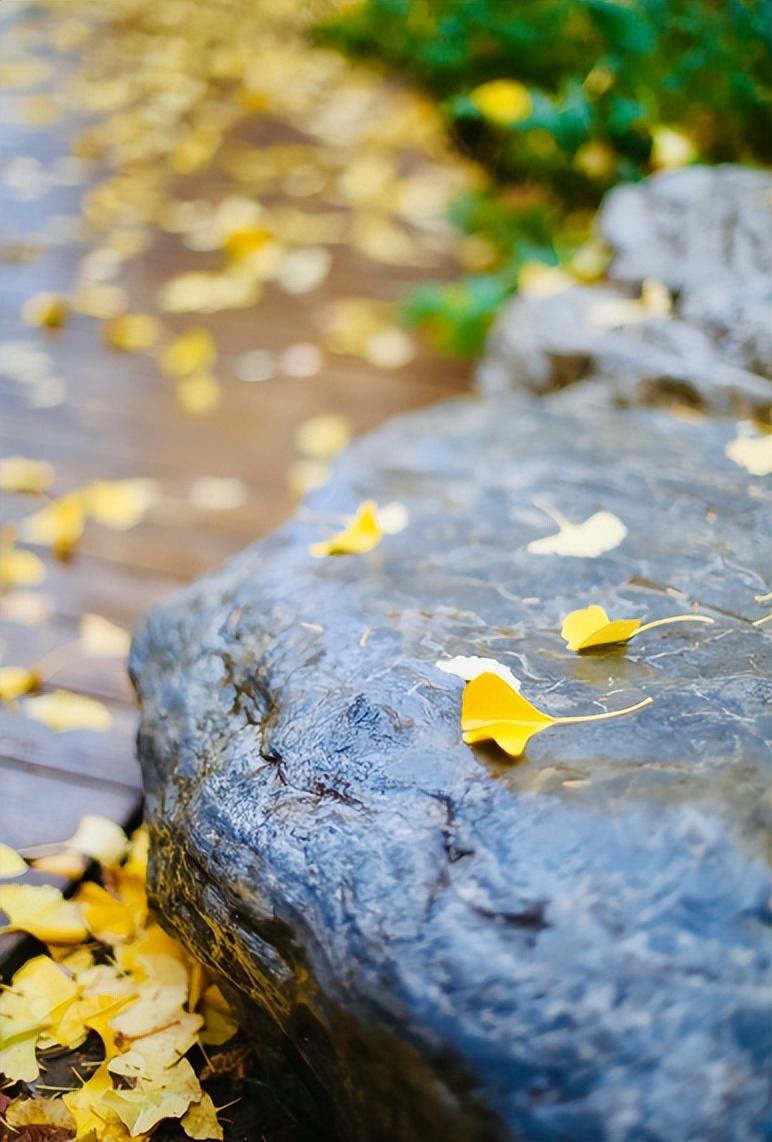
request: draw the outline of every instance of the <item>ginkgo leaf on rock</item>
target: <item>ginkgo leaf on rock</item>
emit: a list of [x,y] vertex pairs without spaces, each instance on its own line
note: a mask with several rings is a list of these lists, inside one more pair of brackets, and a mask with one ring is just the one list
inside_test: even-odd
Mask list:
[[373,501],[365,501],[359,507],[345,529],[337,533],[327,540],[321,541],[311,545],[310,552],[316,557],[367,553],[380,543],[383,533],[378,521],[377,506]]
[[0,842],[0,879],[12,879],[24,874],[28,868],[27,863],[24,858],[8,845]]
[[521,757],[531,737],[552,725],[567,725],[611,719],[636,711],[651,703],[652,699],[648,698],[621,710],[581,716],[554,717],[537,709],[498,675],[487,672],[477,676],[467,683],[462,700],[461,723],[464,743],[473,744],[491,740],[512,757]]
[[558,524],[559,530],[556,534],[532,541],[526,547],[531,554],[569,556],[587,558],[594,558],[619,546],[628,534],[627,529],[623,522],[612,513],[605,511],[597,512],[581,523],[573,524],[551,506],[539,502],[538,506]]
[[561,634],[567,644],[569,650],[577,652],[608,646],[623,644],[642,632],[661,626],[685,622],[694,622],[710,624],[714,621],[709,617],[697,615],[679,615],[653,621],[642,625],[639,619],[611,620],[604,609],[596,604],[586,608],[574,610],[563,619]]

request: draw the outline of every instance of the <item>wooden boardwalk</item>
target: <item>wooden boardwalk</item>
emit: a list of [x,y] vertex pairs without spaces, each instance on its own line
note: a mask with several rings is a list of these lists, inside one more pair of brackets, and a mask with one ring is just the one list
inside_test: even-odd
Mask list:
[[[54,498],[96,480],[152,479],[152,504],[143,520],[129,530],[113,530],[90,520],[70,561],[60,562],[41,547],[47,575],[39,586],[15,586],[0,596],[0,665],[56,664],[43,689],[61,688],[98,699],[112,712],[112,730],[55,732],[25,715],[24,702],[0,707],[0,840],[22,850],[69,837],[84,813],[99,813],[128,824],[139,813],[140,777],[134,754],[135,709],[123,662],[84,654],[78,638],[79,619],[90,612],[128,629],[154,603],[276,526],[293,508],[288,476],[296,454],[292,439],[300,422],[322,413],[343,413],[360,433],[390,416],[464,390],[469,366],[441,358],[419,345],[414,359],[398,368],[383,368],[359,353],[340,353],[326,340],[322,318],[336,300],[352,297],[393,301],[411,281],[456,274],[449,235],[402,226],[414,244],[416,260],[369,258],[345,236],[331,245],[332,267],[316,287],[300,293],[269,280],[257,305],[210,313],[164,314],[156,303],[161,285],[183,271],[211,267],[222,254],[193,251],[153,220],[134,227],[146,248],[114,267],[103,253],[102,280],[126,289],[129,311],[159,315],[163,342],[189,326],[204,326],[217,340],[221,404],[205,415],[189,415],[178,406],[174,384],[159,372],[157,351],[121,352],[103,343],[100,321],[74,312],[60,331],[26,325],[21,312],[25,300],[43,290],[71,296],[89,255],[107,248],[113,231],[84,226],[80,207],[90,188],[106,177],[104,164],[71,161],[85,118],[62,94],[89,63],[90,40],[78,45],[84,65],[70,52],[52,50],[78,15],[78,2],[44,9],[11,0],[0,16],[4,53],[0,66],[0,455],[49,460],[55,469]],[[359,198],[330,195],[331,169],[346,159],[275,115],[251,113],[234,127],[239,147],[270,154],[289,138],[296,148],[306,193],[287,180],[272,183],[268,211],[274,219],[285,205],[295,219],[335,210],[346,223],[364,218]],[[216,203],[235,190],[216,161],[173,189],[180,199]],[[387,159],[410,178],[437,171],[442,161],[393,146]],[[44,504],[40,497],[1,492],[0,525],[21,519]],[[245,352],[272,353],[273,375],[257,384],[239,379]],[[369,87],[404,111],[406,95],[371,77]],[[242,179],[236,193],[247,199],[255,193]],[[386,216],[385,205],[366,216]],[[222,506],[223,488],[234,504]]]

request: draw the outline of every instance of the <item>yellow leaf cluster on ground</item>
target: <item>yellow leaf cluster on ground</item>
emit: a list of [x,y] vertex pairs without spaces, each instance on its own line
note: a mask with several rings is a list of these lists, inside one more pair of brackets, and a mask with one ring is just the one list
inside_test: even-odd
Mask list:
[[[0,883],[0,911],[9,918],[5,930],[29,932],[48,945],[50,951],[27,960],[0,995],[0,1073],[8,1084],[37,1082],[47,1050],[78,1048],[93,1031],[102,1042],[103,1060],[80,1086],[64,1093],[62,1099],[16,1097],[7,1110],[8,1124],[40,1123],[65,1127],[79,1140],[109,1139],[113,1142],[142,1142],[163,1119],[178,1118],[191,1139],[222,1139],[223,1134],[212,1099],[205,1093],[187,1055],[195,1045],[226,1043],[238,1029],[222,994],[200,966],[159,925],[148,909],[145,888],[147,837],[141,828],[129,842],[121,830],[100,818],[87,818],[64,845],[101,859],[103,884],[86,881],[68,901],[56,887]],[[7,846],[0,846],[0,869],[5,877],[21,875],[27,863]]]

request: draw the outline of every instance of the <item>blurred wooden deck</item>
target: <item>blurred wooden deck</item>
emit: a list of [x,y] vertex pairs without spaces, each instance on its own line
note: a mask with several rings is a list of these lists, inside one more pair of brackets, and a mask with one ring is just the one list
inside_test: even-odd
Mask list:
[[[19,621],[17,591],[0,597],[0,663],[28,666],[77,641],[79,618],[89,611],[127,628],[154,603],[276,526],[292,509],[287,473],[294,456],[293,435],[299,423],[317,413],[338,412],[349,416],[357,433],[372,428],[386,418],[461,391],[467,386],[468,365],[434,356],[425,348],[405,367],[386,371],[356,357],[326,352],[321,372],[304,380],[278,374],[263,383],[244,383],[233,373],[237,355],[252,349],[282,350],[293,343],[317,341],[313,315],[330,299],[352,296],[395,299],[409,282],[456,273],[449,254],[437,254],[431,267],[387,266],[337,244],[331,273],[314,292],[294,297],[269,283],[258,306],[204,315],[161,315],[166,334],[204,324],[216,338],[221,357],[215,370],[224,390],[220,407],[207,416],[189,417],[176,406],[173,383],[163,378],[151,353],[120,353],[103,344],[98,321],[74,314],[60,332],[29,328],[20,317],[24,300],[42,290],[69,293],[86,245],[75,237],[80,200],[89,185],[33,185],[65,155],[80,123],[65,116],[45,127],[20,122],[18,107],[30,92],[0,86],[0,355],[21,345],[46,352],[66,386],[65,400],[51,407],[29,407],[30,387],[0,370],[0,457],[16,455],[49,460],[56,472],[53,496],[94,481],[141,477],[156,481],[157,495],[145,520],[128,531],[114,531],[90,522],[72,560],[62,564],[37,547],[47,566],[47,579],[32,592],[48,600],[51,612],[40,622]],[[84,813],[104,814],[126,825],[139,812],[140,777],[134,754],[135,709],[123,662],[85,657],[74,648],[44,689],[65,688],[106,702],[113,716],[113,730],[56,733],[13,708],[0,706],[0,841],[21,849],[69,837]],[[158,285],[176,273],[202,266],[202,256],[185,250],[173,236],[155,231],[147,249],[125,264],[119,282],[129,291],[131,312],[154,312]],[[190,500],[191,483],[199,477],[230,477],[244,482],[245,502],[229,510],[205,510]],[[272,145],[286,135],[281,124],[254,116],[240,130],[254,146]],[[40,497],[2,494],[0,525],[40,508]],[[222,194],[216,170],[185,183],[186,198],[205,198]],[[51,75],[33,93],[56,97],[68,60],[54,56]],[[0,26],[6,42],[26,26],[29,11],[20,2]],[[45,42],[45,23],[56,15],[35,14],[36,43]],[[30,242],[38,254],[31,260],[16,260],[19,246]],[[291,204],[310,212],[324,205],[311,196]]]

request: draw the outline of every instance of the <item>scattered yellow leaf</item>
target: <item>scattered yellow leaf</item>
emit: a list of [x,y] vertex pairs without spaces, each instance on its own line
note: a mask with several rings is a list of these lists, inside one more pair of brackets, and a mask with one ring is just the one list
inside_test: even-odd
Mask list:
[[8,1125],[16,1130],[21,1127],[38,1125],[57,1127],[63,1130],[72,1131],[74,1127],[72,1116],[60,1098],[32,1098],[18,1097],[7,1106],[4,1117]]
[[29,298],[25,303],[22,310],[22,317],[27,324],[52,329],[59,329],[64,325],[67,319],[69,309],[66,299],[53,293],[39,293]]
[[72,297],[71,302],[73,310],[86,316],[103,320],[114,318],[125,312],[128,302],[125,290],[119,286],[114,284],[94,281],[83,283]]
[[340,414],[331,413],[312,417],[300,424],[295,433],[294,440],[296,449],[304,456],[319,461],[328,461],[345,448],[352,438],[352,425],[348,418]]
[[238,1030],[238,1026],[232,1014],[231,1008],[217,985],[211,985],[205,990],[202,1001],[201,1011],[204,1021],[204,1028],[201,1032],[199,1037],[202,1042],[208,1045],[221,1045],[233,1037]]
[[41,683],[40,674],[34,669],[12,666],[0,667],[0,702],[11,702],[38,689]]
[[143,314],[130,314],[126,313],[104,322],[102,327],[103,337],[105,341],[110,347],[127,352],[135,352],[144,350],[154,346],[160,335],[160,325],[156,318]]
[[45,566],[38,556],[32,552],[17,549],[12,543],[4,543],[0,540],[0,587],[12,587],[20,585],[28,586],[40,584],[45,577]]
[[118,530],[127,530],[137,525],[144,517],[152,504],[155,492],[154,480],[141,478],[112,481],[97,481],[87,486],[80,491],[79,495],[87,513],[105,526]]
[[79,889],[75,897],[75,901],[91,934],[103,943],[110,945],[123,942],[131,938],[135,933],[135,916],[133,911],[99,885],[92,882],[85,882]]
[[381,542],[382,532],[377,520],[377,505],[371,501],[366,501],[359,506],[355,515],[344,530],[334,535],[330,539],[310,545],[310,553],[316,557],[351,554],[362,554],[368,552]]
[[30,543],[50,546],[56,558],[64,561],[69,559],[78,541],[82,535],[85,523],[85,514],[81,500],[75,492],[54,501],[38,512],[22,520],[19,531],[22,538]]
[[208,1094],[203,1093],[201,1099],[198,1103],[192,1103],[181,1119],[181,1124],[187,1136],[195,1140],[214,1140],[214,1142],[222,1142],[224,1136],[222,1128],[217,1119],[217,1113],[211,1098]]
[[756,434],[752,425],[748,424],[738,425],[738,435],[725,446],[725,453],[728,458],[754,476],[765,476],[772,473],[772,434],[766,433]]
[[79,625],[79,638],[81,646],[86,653],[95,657],[112,657],[122,659],[126,658],[130,649],[131,637],[129,632],[98,615],[87,613],[82,618]]
[[653,143],[651,157],[652,165],[658,169],[676,169],[686,165],[695,160],[698,152],[694,141],[681,131],[665,125],[657,125],[652,128],[651,132]]
[[129,842],[124,830],[117,823],[98,815],[84,815],[81,819],[74,835],[62,843],[63,847],[69,848],[89,857],[104,866],[110,866],[118,863],[126,853]]
[[221,399],[221,391],[219,383],[215,377],[205,373],[195,375],[178,380],[176,387],[177,404],[183,412],[193,416],[204,415],[211,412],[218,407]]
[[166,1117],[180,1118],[192,1103],[201,1100],[201,1087],[189,1062],[183,1058],[175,1065],[152,1079],[139,1080],[135,1089],[114,1089],[106,1092],[102,1097],[102,1104],[115,1112],[133,1135],[145,1133]]
[[61,892],[52,886],[0,885],[0,909],[10,917],[5,931],[24,931],[47,943],[58,944],[70,944],[82,942],[86,938],[87,932],[78,909],[72,902],[64,900]]
[[[48,596],[31,591],[15,590],[0,598],[0,612],[5,620],[26,625],[36,625],[44,621],[51,614],[51,601]],[[2,549],[0,549],[0,560],[2,560]]]
[[610,719],[631,713],[651,703],[652,699],[648,698],[634,705],[621,710],[590,715],[555,718],[538,710],[500,676],[487,672],[477,676],[467,683],[463,694],[461,720],[464,743],[471,744],[491,740],[513,757],[521,757],[531,737],[552,725],[564,725]]
[[109,710],[104,704],[92,698],[59,689],[52,692],[28,698],[24,704],[24,710],[27,716],[46,725],[55,732],[63,732],[77,730],[88,730],[104,732],[110,729],[112,720]]
[[627,528],[614,514],[604,511],[596,513],[580,524],[572,524],[559,513],[546,505],[540,504],[541,509],[557,523],[559,530],[555,535],[532,541],[527,545],[527,550],[533,554],[544,555],[553,554],[563,556],[594,558],[619,546],[627,535]]
[[237,509],[248,500],[248,490],[245,484],[239,479],[226,477],[199,477],[193,481],[190,490],[190,501],[198,509],[207,511],[214,510],[220,511]]
[[501,126],[506,126],[525,119],[531,114],[532,108],[531,96],[524,85],[512,79],[499,79],[486,82],[471,91],[469,97],[471,101],[487,119]]
[[214,364],[217,358],[217,349],[213,337],[205,328],[191,328],[182,333],[177,339],[170,344],[161,356],[160,365],[163,372],[171,377],[182,378],[207,372]]
[[54,480],[54,469],[50,463],[43,461],[30,459],[16,456],[0,459],[0,490],[4,491],[35,494],[45,491]]
[[24,874],[27,869],[27,862],[12,848],[4,843],[0,842],[0,879],[11,879]]
[[575,610],[564,618],[561,633],[567,644],[569,650],[577,652],[595,648],[625,643],[638,634],[655,627],[684,622],[713,623],[710,617],[695,615],[679,615],[657,620],[641,625],[641,621],[637,619],[610,620],[604,609],[596,604],[586,608]]

